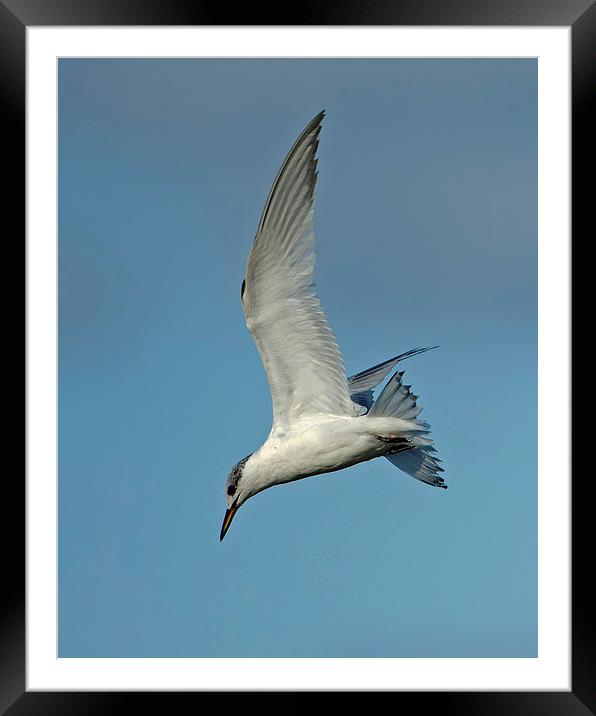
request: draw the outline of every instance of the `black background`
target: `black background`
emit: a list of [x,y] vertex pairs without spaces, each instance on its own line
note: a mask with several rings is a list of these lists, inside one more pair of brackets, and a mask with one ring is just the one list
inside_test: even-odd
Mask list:
[[[16,299],[8,280],[16,271],[16,262],[6,249],[25,245],[25,31],[27,26],[112,25],[419,25],[572,26],[572,163],[573,269],[592,266],[590,260],[576,260],[594,233],[592,208],[596,199],[594,135],[596,95],[596,5],[593,0],[341,0],[290,3],[245,3],[238,7],[227,4],[185,0],[0,0],[0,98],[2,129],[2,210],[4,317],[13,316]],[[141,707],[150,713],[195,710],[205,704],[210,693],[142,692],[27,692],[25,678],[25,484],[5,457],[1,483],[2,579],[0,590],[0,714],[97,714],[122,712]],[[579,469],[576,459],[572,504],[572,692],[389,692],[394,707],[411,711],[426,708],[440,714],[582,716],[596,712],[596,598],[590,586],[596,572],[594,552],[594,469]],[[573,308],[592,305],[588,291],[594,280],[583,281],[573,280]],[[591,384],[591,365],[579,373],[584,390]],[[584,453],[589,452],[590,424],[585,425]],[[3,358],[15,354],[11,345],[4,340]],[[233,693],[225,693],[217,707],[224,709]],[[251,708],[253,700],[251,695],[241,704],[233,698],[240,708]],[[591,337],[592,320],[578,324]],[[10,369],[4,369],[5,385],[14,382]],[[592,358],[586,339],[580,356]],[[577,350],[572,358],[574,375],[580,360]],[[5,417],[14,426],[14,413],[5,410]],[[11,442],[6,431],[3,442],[5,447]]]

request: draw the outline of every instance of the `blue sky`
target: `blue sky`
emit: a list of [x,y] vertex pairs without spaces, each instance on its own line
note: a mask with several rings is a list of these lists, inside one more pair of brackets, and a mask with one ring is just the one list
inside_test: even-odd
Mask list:
[[[528,60],[67,60],[59,62],[59,651],[62,657],[534,657],[537,652],[536,416],[537,250],[536,61]],[[439,344],[441,348],[403,363],[444,462],[447,492],[419,483],[381,459],[341,471],[264,491],[241,508],[223,544],[219,543],[226,475],[235,462],[262,444],[271,426],[271,406],[265,374],[244,323],[239,296],[247,255],[269,187],[285,154],[302,128],[321,109],[328,111],[321,134],[316,225],[318,255],[316,277],[320,295],[351,374],[415,346]]]

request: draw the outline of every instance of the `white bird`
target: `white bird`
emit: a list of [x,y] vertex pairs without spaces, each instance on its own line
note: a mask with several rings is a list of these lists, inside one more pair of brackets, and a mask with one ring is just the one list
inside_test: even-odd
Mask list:
[[248,328],[256,344],[266,372],[272,397],[273,419],[271,431],[265,443],[234,466],[226,481],[227,508],[220,535],[223,539],[239,507],[251,497],[270,487],[323,473],[335,471],[381,456],[408,474],[428,484],[445,488],[436,452],[429,437],[430,425],[418,419],[421,408],[416,405],[417,398],[402,381],[403,372],[395,372],[375,401],[372,392],[400,360],[431,349],[423,348],[413,349],[347,379],[340,347],[323,311],[314,285],[315,245],[313,227],[317,161],[315,155],[324,112],[320,112],[301,133],[281,166],[268,196],[248,259],[245,277],[241,289],[241,300]]

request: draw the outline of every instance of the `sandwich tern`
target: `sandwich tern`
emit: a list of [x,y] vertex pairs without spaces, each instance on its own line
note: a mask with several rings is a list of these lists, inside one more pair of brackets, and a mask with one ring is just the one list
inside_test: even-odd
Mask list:
[[272,399],[273,419],[271,431],[266,441],[258,450],[239,461],[230,472],[226,482],[226,511],[220,535],[222,541],[238,509],[251,497],[269,487],[328,472],[332,472],[381,456],[409,475],[433,486],[445,488],[440,461],[429,437],[430,425],[418,419],[417,398],[403,382],[403,371],[395,371],[375,401],[373,391],[400,361],[431,348],[413,349],[348,378],[339,345],[322,309],[314,284],[315,242],[313,229],[318,139],[324,112],[320,112],[306,127],[294,144],[280,168],[266,201],[247,263],[245,277],[241,286],[241,301],[247,326],[256,344],[267,375]]

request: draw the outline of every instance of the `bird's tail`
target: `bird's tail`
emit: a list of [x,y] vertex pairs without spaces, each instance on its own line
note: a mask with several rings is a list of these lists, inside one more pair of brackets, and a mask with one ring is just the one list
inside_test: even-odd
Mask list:
[[379,396],[370,409],[367,417],[394,417],[410,423],[411,428],[406,431],[399,430],[412,446],[408,449],[385,455],[390,462],[409,475],[428,484],[443,488],[447,487],[439,474],[445,470],[439,466],[440,461],[430,438],[430,424],[418,418],[422,408],[417,405],[418,396],[414,395],[410,390],[411,386],[402,384],[403,371],[398,371],[390,379]]

